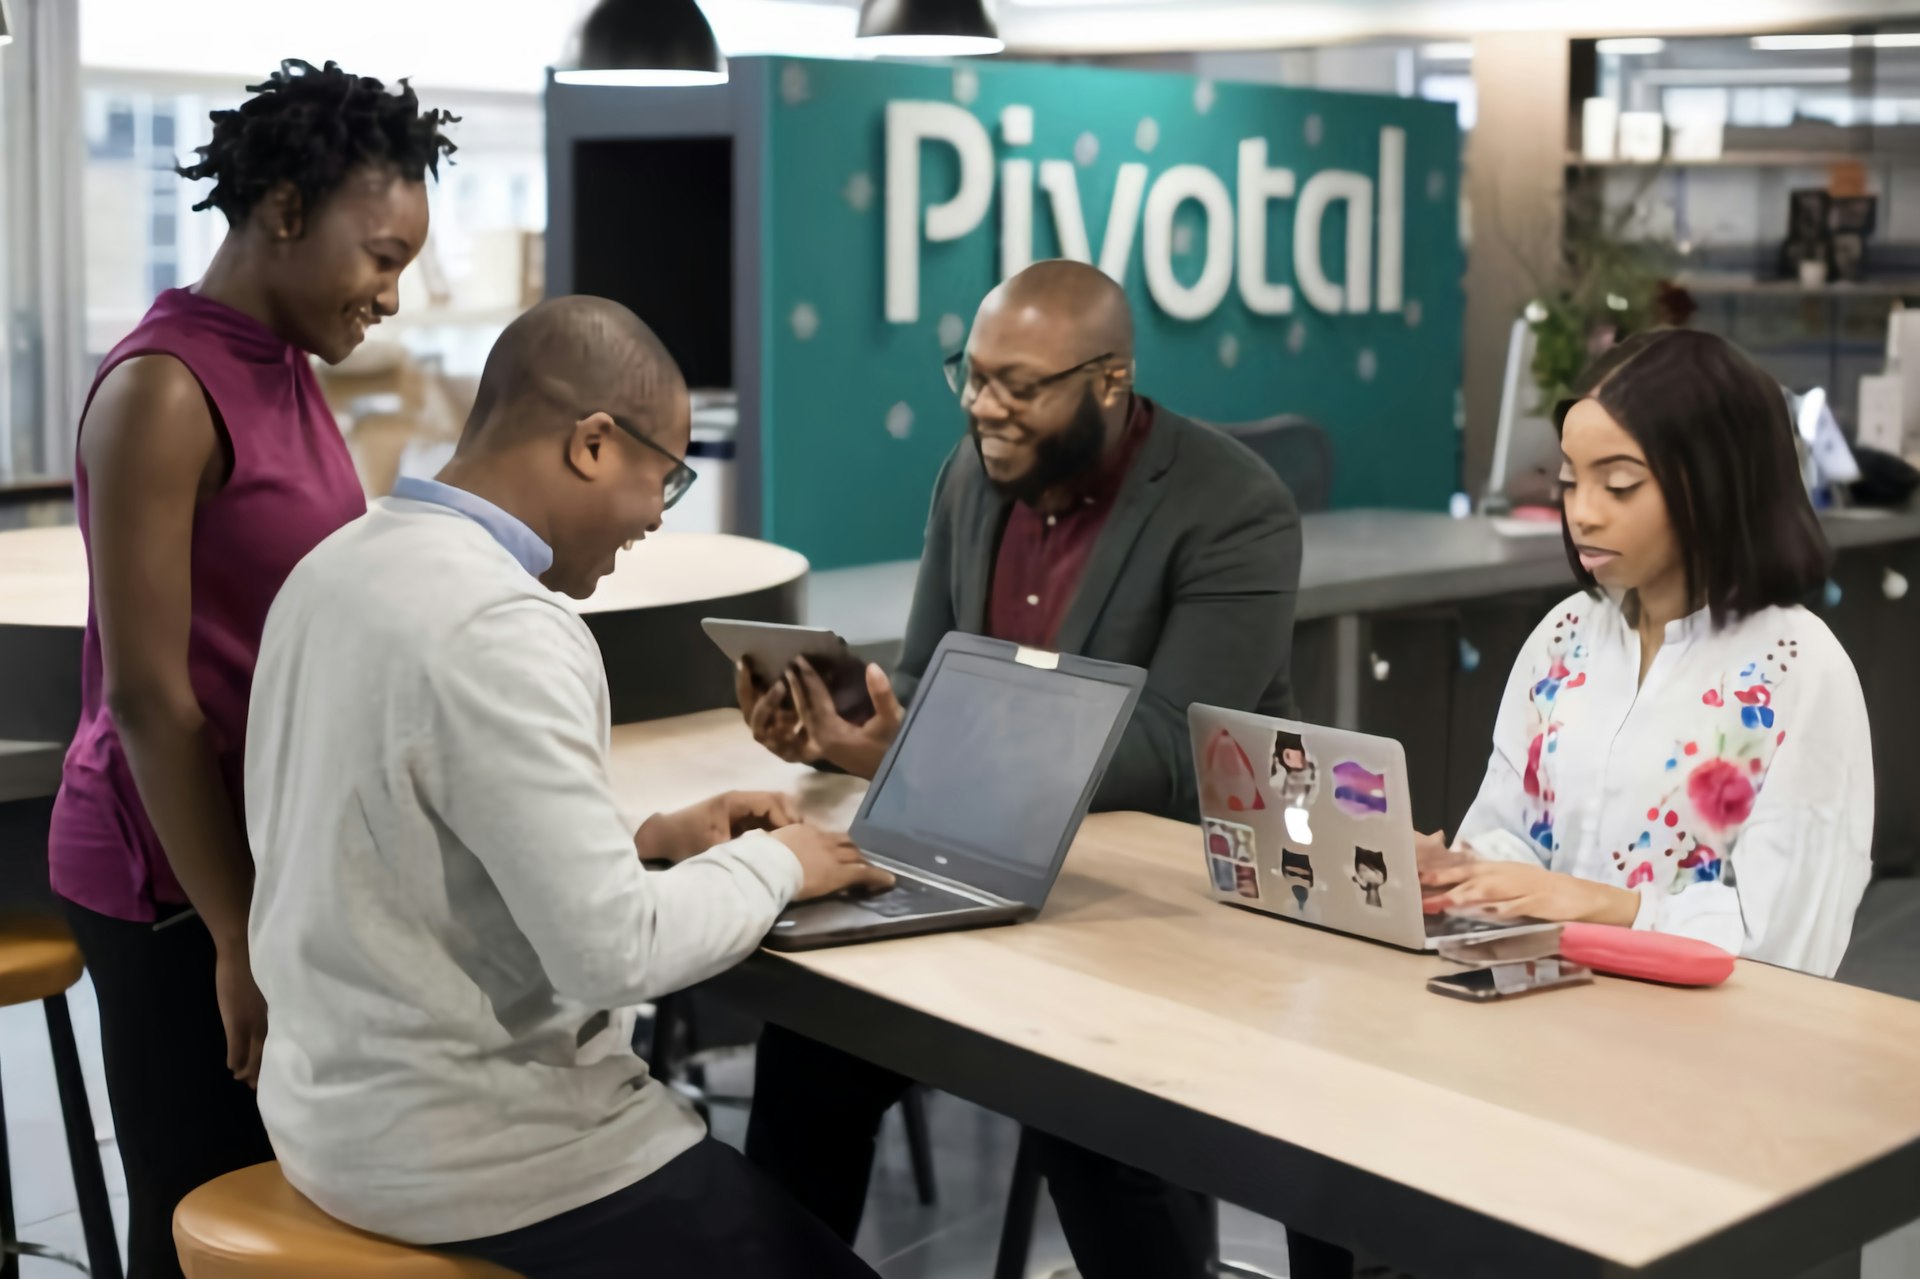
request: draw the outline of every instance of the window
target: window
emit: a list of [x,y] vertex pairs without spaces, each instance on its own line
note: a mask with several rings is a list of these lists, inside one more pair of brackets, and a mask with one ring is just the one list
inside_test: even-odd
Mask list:
[[217,213],[194,215],[190,208],[205,195],[205,184],[189,184],[175,175],[174,166],[204,142],[210,130],[207,99],[195,93],[175,93],[94,83],[84,90],[83,115],[85,135],[86,349],[89,367],[94,367],[134,325],[159,293],[197,279],[210,261],[225,226]]
[[495,335],[524,306],[527,280],[537,279],[546,202],[542,90],[545,66],[554,61],[593,0],[567,0],[531,8],[462,0],[332,0],[318,25],[309,6],[261,5],[251,0],[85,0],[78,7],[85,140],[86,352],[95,365],[134,324],[160,291],[193,283],[204,272],[227,232],[218,211],[190,212],[206,191],[171,172],[210,136],[209,111],[233,105],[289,52],[388,80],[409,76],[424,102],[463,117],[451,130],[460,151],[430,190],[432,229],[427,251],[402,280],[401,315],[381,328],[381,336],[438,359],[447,372],[477,374]]
[[[245,98],[243,85],[180,77],[170,86],[162,77],[89,70],[84,94],[86,287],[86,352],[91,370],[135,324],[160,292],[192,283],[204,273],[226,232],[225,218],[215,210],[192,212],[209,184],[186,182],[173,171],[211,136],[210,112]],[[533,94],[444,93],[422,88],[422,99],[462,117],[450,130],[460,149],[429,189],[432,227],[428,250],[403,279],[401,315],[382,330],[418,355],[437,355],[448,373],[477,375],[495,336],[525,305],[529,273],[536,275],[546,207],[544,141],[540,100]]]
[[21,92],[18,76],[10,73],[10,57],[0,55],[0,484],[39,471],[31,426],[41,411],[39,368],[31,354],[39,344],[27,327],[29,319],[27,282],[20,278],[28,254],[23,203],[15,194],[30,190],[32,177],[16,135],[26,114],[14,101]]
[[79,169],[65,131],[74,125],[72,110],[62,105],[76,95],[77,33],[70,5],[39,0],[14,0],[11,7],[20,37],[0,51],[0,485],[58,477],[71,473],[71,421],[84,386],[77,306],[82,256],[77,239],[69,234],[71,209],[79,200]]

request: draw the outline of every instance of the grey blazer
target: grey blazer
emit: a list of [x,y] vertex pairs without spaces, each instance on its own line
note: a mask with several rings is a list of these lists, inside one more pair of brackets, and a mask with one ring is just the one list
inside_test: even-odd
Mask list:
[[[1125,479],[1060,627],[1056,646],[1062,651],[1146,668],[1146,688],[1094,800],[1094,809],[1141,811],[1192,821],[1198,812],[1186,712],[1193,701],[1283,715],[1291,713],[1291,634],[1302,547],[1299,514],[1288,489],[1254,453],[1224,433],[1156,406],[1152,432]],[[901,698],[911,697],[941,638],[950,631],[984,634],[993,568],[1009,508],[985,476],[973,443],[964,439],[945,462],[936,485],[913,601],[894,681]]]

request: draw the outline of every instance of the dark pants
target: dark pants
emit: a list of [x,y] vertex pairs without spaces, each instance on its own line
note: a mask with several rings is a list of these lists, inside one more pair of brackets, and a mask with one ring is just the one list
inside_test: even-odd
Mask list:
[[609,1197],[527,1228],[486,1239],[445,1245],[442,1250],[487,1260],[532,1279],[842,1279],[874,1279],[874,1272],[828,1231],[728,1146],[707,1138],[647,1178]]
[[98,998],[105,1070],[114,1125],[129,1192],[128,1279],[170,1279],[182,1275],[170,1230],[174,1208],[187,1193],[215,1177],[274,1158],[251,1089],[234,1079],[226,1064],[226,1040],[214,989],[215,949],[209,932],[196,916],[157,930],[152,924],[113,919],[65,902],[68,921],[85,958]]
[[[777,1026],[768,1025],[759,1043],[747,1155],[845,1241],[856,1236],[865,1201],[880,1120],[911,1083],[903,1076]],[[1212,1205],[1207,1198],[1072,1144],[1035,1133],[1038,1157],[1075,1261],[1085,1279],[1198,1279],[1208,1273],[1215,1233]]]

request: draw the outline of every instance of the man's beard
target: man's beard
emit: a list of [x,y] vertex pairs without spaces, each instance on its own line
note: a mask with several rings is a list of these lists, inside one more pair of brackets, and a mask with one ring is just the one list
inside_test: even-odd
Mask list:
[[[1004,483],[988,477],[993,486],[1004,498],[1032,505],[1049,491],[1088,475],[1099,465],[1104,451],[1106,428],[1100,407],[1090,388],[1076,409],[1072,420],[1064,430],[1039,439],[1035,445],[1034,460],[1028,471],[1018,479]],[[977,421],[969,420],[969,430],[978,451],[981,437]]]

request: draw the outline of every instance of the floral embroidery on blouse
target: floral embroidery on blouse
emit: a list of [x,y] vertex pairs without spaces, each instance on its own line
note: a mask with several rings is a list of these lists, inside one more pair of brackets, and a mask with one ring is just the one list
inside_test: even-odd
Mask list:
[[1537,812],[1529,813],[1529,836],[1542,850],[1551,853],[1555,847],[1552,808],[1556,800],[1549,757],[1556,752],[1559,727],[1557,715],[1561,692],[1584,687],[1587,677],[1584,667],[1588,649],[1580,639],[1581,615],[1569,610],[1556,620],[1547,644],[1546,667],[1533,684],[1530,699],[1535,720],[1522,785],[1529,800],[1538,801]]
[[[1735,841],[1754,809],[1774,755],[1787,736],[1785,727],[1776,727],[1775,691],[1799,659],[1798,640],[1776,640],[1761,660],[1746,662],[1734,676],[1725,676],[1701,694],[1701,704],[1717,712],[1713,739],[1677,742],[1663,766],[1674,782],[1646,811],[1647,827],[1624,848],[1612,853],[1613,866],[1627,888],[1658,883],[1657,864],[1669,862],[1666,892],[1677,894],[1694,884],[1721,881]],[[1684,790],[1697,831],[1680,829],[1683,818],[1672,802]]]

